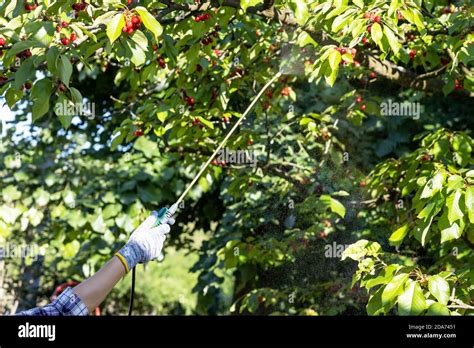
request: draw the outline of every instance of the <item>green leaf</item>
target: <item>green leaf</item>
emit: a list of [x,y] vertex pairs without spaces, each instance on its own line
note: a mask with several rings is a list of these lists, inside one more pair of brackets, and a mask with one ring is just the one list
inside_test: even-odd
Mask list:
[[135,9],[139,14],[144,26],[154,34],[156,41],[162,35],[163,31],[163,29],[160,23],[150,14],[146,8],[139,6],[135,8]]
[[450,288],[449,284],[445,279],[438,275],[433,275],[435,276],[430,276],[428,282],[428,286],[430,293],[442,304],[446,306],[448,302],[450,297]]
[[368,315],[376,315],[384,313],[384,308],[382,302],[382,294],[385,288],[386,287],[382,286],[372,295],[370,297],[368,302],[366,306],[366,310]]
[[408,229],[409,225],[407,224],[405,224],[392,233],[389,239],[390,244],[392,245],[399,246],[403,241],[408,232]]
[[338,32],[347,24],[349,20],[347,16],[345,15],[340,15],[335,18],[331,26],[331,28],[332,32],[336,33]]
[[382,29],[381,25],[375,22],[375,23],[372,24],[371,31],[371,35],[374,42],[379,46],[381,46],[381,42],[383,35]]
[[12,202],[21,198],[21,193],[15,186],[11,185],[9,185],[2,190],[2,198],[7,202]]
[[364,1],[362,0],[353,0],[352,2],[357,6],[360,8],[363,8],[364,6]]
[[315,47],[319,45],[317,43],[306,31],[302,31],[299,35],[297,41],[297,42],[300,47],[304,47],[310,44],[311,45]]
[[307,5],[306,0],[293,0],[294,4],[296,5],[295,10],[295,19],[297,23],[301,26],[303,26],[306,22],[309,17],[309,10]]
[[145,35],[140,31],[135,31],[131,37],[126,39],[125,46],[131,51],[131,60],[134,65],[137,66],[143,65],[146,61],[146,53],[145,53],[148,49],[148,41]]
[[398,298],[398,313],[401,315],[418,315],[422,313],[427,307],[426,301],[421,288],[418,282],[412,281],[406,288],[402,294]]
[[65,259],[71,259],[75,257],[78,252],[80,248],[80,244],[78,240],[73,240],[72,242],[68,243],[63,246],[63,255]]
[[331,68],[333,70],[338,68],[342,58],[340,52],[335,49],[332,49],[328,57],[329,64]]
[[428,233],[430,230],[431,225],[434,218],[434,216],[432,216],[427,220],[417,224],[413,233],[416,239],[419,240],[423,247],[424,245],[425,247],[427,240],[428,242]]
[[[8,224],[13,224],[22,213],[22,212],[19,208],[15,207],[11,207],[7,205],[2,205],[4,206],[0,206],[0,218]],[[10,197],[8,201],[5,197],[7,197],[2,193],[3,199],[7,202],[11,202]]]
[[382,294],[382,304],[385,306],[391,304],[397,296],[399,296],[403,291],[404,286],[406,282],[409,278],[409,274],[405,273],[397,275],[386,285],[384,290]]
[[57,73],[57,64],[58,58],[60,54],[58,48],[54,46],[48,49],[46,56],[46,58],[48,70],[52,73],[56,75]]
[[103,217],[101,213],[97,214],[99,215],[95,215],[92,217],[91,226],[94,231],[99,233],[103,233],[107,230],[107,226],[105,225]]
[[438,171],[426,184],[421,194],[420,198],[422,199],[431,197],[442,189],[444,181],[445,181],[446,175],[444,172]]
[[399,1],[397,0],[391,0],[390,2],[390,6],[388,10],[388,15],[391,16],[395,13],[399,6]]
[[458,189],[446,199],[446,204],[448,208],[448,220],[451,224],[456,221],[462,218],[464,215],[459,206],[459,201],[461,197],[461,191],[462,190]]
[[67,86],[69,87],[70,78],[72,74],[73,70],[73,67],[69,60],[66,56],[62,55],[59,59],[58,65],[57,67],[60,80]]
[[452,146],[455,151],[455,161],[462,167],[466,166],[469,162],[471,158],[472,152],[472,148],[470,144],[468,139],[462,134],[456,134],[453,138],[452,142]]
[[118,39],[122,32],[122,30],[125,25],[125,21],[124,17],[122,13],[116,13],[112,18],[107,24],[106,31],[108,37],[111,43],[115,42]]
[[26,214],[28,216],[30,224],[34,227],[39,226],[42,221],[44,217],[44,216],[43,212],[38,210],[34,208],[30,208]]
[[36,82],[33,86],[31,93],[31,99],[33,100],[32,117],[32,121],[34,122],[46,114],[49,110],[50,99],[53,87],[52,80],[46,78]]
[[200,116],[198,117],[197,117],[201,122],[203,124],[207,127],[213,129],[214,129],[214,124],[208,120]]
[[153,157],[153,154],[158,153],[158,149],[156,143],[150,140],[143,136],[142,136],[135,141],[134,146],[135,149],[144,153],[146,157],[151,158]]
[[346,211],[345,207],[337,200],[328,195],[321,195],[320,199],[326,207],[329,207],[331,211],[337,214],[342,218],[344,218]]
[[426,315],[437,316],[450,316],[450,310],[444,305],[440,303],[436,302],[437,303],[434,303],[429,307],[427,312]]
[[20,68],[16,71],[15,75],[15,79],[13,85],[15,89],[19,90],[23,84],[25,82],[33,77],[35,73],[35,69],[32,58],[26,60],[21,64]]
[[70,90],[69,89],[72,99],[73,103],[77,104],[81,104],[83,102],[83,98],[80,92],[80,91],[73,87],[71,87]]
[[466,188],[465,195],[465,203],[470,223],[474,223],[474,186],[470,186]]
[[339,67],[338,65],[335,69],[330,69],[332,68],[328,64],[326,69],[324,73],[324,77],[326,82],[332,87],[334,84],[337,78]]
[[460,238],[462,234],[462,231],[457,223],[449,224],[449,222],[446,213],[445,217],[445,221],[444,219],[442,220],[443,216],[438,222],[438,225],[441,231],[441,243],[443,243],[447,241]]
[[387,39],[391,48],[395,54],[398,54],[400,48],[400,44],[397,37],[393,32],[388,26],[384,26],[384,32]]
[[248,7],[252,7],[255,6],[260,3],[263,3],[263,0],[241,0],[240,3],[240,7],[245,11],[246,11]]
[[363,286],[367,289],[369,289],[375,286],[388,283],[390,279],[394,278],[393,277],[393,273],[397,271],[401,266],[396,264],[391,264],[386,267],[376,276],[367,280],[366,280],[364,285],[360,285]]
[[14,88],[9,88],[5,94],[5,99],[7,103],[7,105],[11,108],[24,96],[24,92],[20,90],[18,90]]
[[423,17],[419,11],[417,10],[413,10],[413,19],[414,23],[420,31],[424,29]]
[[368,255],[372,256],[377,254],[381,248],[380,244],[374,242],[370,242],[364,239],[362,239],[352,244],[344,250],[341,260],[345,260],[346,258],[350,258],[356,261],[363,259],[364,257]]

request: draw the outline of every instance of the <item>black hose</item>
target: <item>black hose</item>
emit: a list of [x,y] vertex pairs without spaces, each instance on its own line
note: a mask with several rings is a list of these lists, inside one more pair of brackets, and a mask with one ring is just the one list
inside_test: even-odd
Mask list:
[[128,316],[131,316],[132,312],[133,304],[134,300],[135,284],[135,279],[136,273],[135,266],[132,271],[132,284],[131,288],[130,295],[129,307]]

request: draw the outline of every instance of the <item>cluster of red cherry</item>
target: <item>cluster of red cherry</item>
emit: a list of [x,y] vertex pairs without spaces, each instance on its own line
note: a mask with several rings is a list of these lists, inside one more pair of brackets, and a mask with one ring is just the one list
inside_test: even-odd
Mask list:
[[124,33],[128,33],[129,35],[133,34],[134,31],[140,29],[141,23],[142,22],[140,17],[135,15],[131,17],[130,20],[127,20],[125,25],[122,29],[122,30]]

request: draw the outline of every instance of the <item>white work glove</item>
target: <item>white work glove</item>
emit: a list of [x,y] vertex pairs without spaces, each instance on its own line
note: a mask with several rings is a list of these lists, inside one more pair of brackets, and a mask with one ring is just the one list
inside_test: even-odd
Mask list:
[[159,226],[153,227],[156,221],[156,212],[153,212],[132,234],[124,247],[120,251],[115,254],[122,262],[127,272],[135,267],[139,263],[144,263],[158,258],[162,258],[162,251],[164,243],[166,239],[166,234],[170,232],[170,227],[174,222],[173,218],[168,219],[167,224],[160,224]]

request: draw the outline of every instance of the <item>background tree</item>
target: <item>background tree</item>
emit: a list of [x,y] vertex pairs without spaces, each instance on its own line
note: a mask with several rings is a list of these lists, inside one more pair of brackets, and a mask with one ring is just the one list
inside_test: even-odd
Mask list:
[[[152,299],[144,293],[142,312],[178,313],[335,314],[418,314],[468,314],[472,312],[472,137],[472,8],[470,3],[438,1],[222,1],[10,1],[0,6],[0,45],[2,56],[0,91],[16,115],[2,148],[0,230],[2,241],[36,243],[45,248],[45,256],[35,263],[23,258],[7,263],[7,284],[27,308],[49,293],[56,283],[71,278],[82,279],[98,268],[151,210],[172,203],[261,86],[283,67],[286,73],[274,84],[227,146],[231,149],[253,150],[258,159],[256,168],[217,162],[207,171],[181,211],[172,245],[190,254],[174,256],[178,260],[197,260],[191,270],[198,275],[181,275],[193,280],[195,299],[187,291],[182,302],[171,300],[153,309]],[[420,118],[383,117],[380,106],[387,99],[420,103],[424,108]],[[94,103],[96,115],[76,117],[66,106]],[[112,313],[122,310],[126,298],[121,287],[105,306]],[[350,262],[341,262],[337,246],[358,242],[344,254],[360,262],[357,271]],[[367,290],[352,287],[358,280]]]

